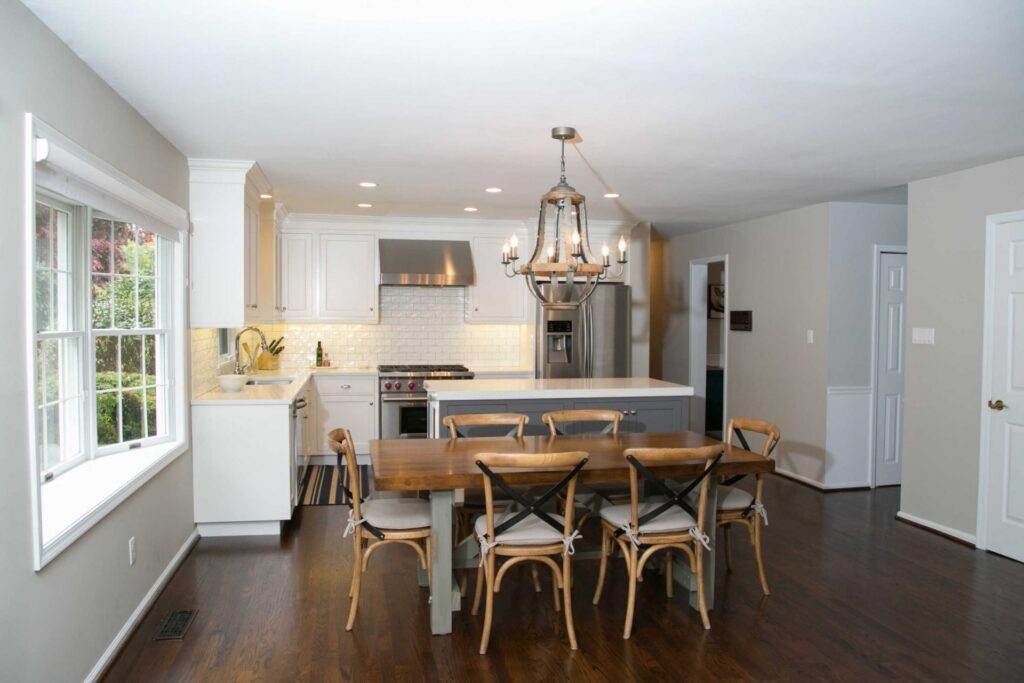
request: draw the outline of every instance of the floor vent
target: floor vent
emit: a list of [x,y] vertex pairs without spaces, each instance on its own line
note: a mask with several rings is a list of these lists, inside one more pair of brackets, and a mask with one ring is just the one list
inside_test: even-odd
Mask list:
[[195,618],[196,610],[172,610],[167,615],[154,638],[154,640],[182,640],[186,632]]

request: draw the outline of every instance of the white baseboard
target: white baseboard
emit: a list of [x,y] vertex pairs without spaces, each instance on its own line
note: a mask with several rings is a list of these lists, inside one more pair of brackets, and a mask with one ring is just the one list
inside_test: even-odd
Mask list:
[[219,523],[197,523],[197,531],[201,537],[249,536],[279,536],[281,532],[282,521],[274,520],[268,521],[227,522]]
[[85,679],[86,683],[91,683],[99,680],[153,604],[157,598],[200,537],[198,529],[194,528],[191,533],[167,565],[96,663]]
[[933,530],[937,532],[968,543],[972,545],[976,545],[976,536],[947,526],[906,513],[902,511],[898,511],[896,517],[916,525]]
[[852,489],[856,489],[868,487],[868,482],[856,482],[858,481],[836,483],[827,485],[819,481],[781,468],[776,466],[775,473],[787,478],[803,483],[823,491],[836,491]]

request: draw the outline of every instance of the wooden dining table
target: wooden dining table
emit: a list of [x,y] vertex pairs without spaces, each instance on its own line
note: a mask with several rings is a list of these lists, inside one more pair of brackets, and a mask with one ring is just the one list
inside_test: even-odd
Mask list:
[[[657,432],[608,434],[580,436],[528,436],[518,439],[505,437],[405,440],[375,440],[370,442],[374,486],[377,491],[430,492],[432,531],[431,631],[436,635],[452,633],[452,612],[460,609],[461,593],[453,574],[456,565],[473,566],[471,553],[459,558],[452,542],[453,509],[457,489],[483,487],[483,475],[475,463],[477,454],[488,452],[511,453],[543,453],[586,450],[589,459],[579,478],[582,483],[629,482],[629,469],[622,451],[629,448],[666,448],[714,445],[722,443],[695,432]],[[774,464],[771,460],[736,446],[728,446],[715,471],[721,477],[773,472]],[[711,537],[712,551],[703,554],[706,599],[709,610],[714,607],[714,539],[717,478],[712,476],[704,531]],[[563,474],[556,470],[538,470],[524,471],[496,469],[512,485],[556,484]],[[692,461],[655,469],[661,477],[676,479],[696,478],[703,471],[704,461]],[[690,606],[697,610],[696,586],[690,576],[682,580],[690,591]],[[461,549],[473,551],[472,545],[466,544]]]

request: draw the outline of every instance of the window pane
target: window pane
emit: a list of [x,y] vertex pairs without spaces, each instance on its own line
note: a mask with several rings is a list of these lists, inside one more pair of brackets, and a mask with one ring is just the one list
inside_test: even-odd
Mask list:
[[108,276],[93,276],[92,281],[93,285],[92,290],[92,329],[106,329],[112,327],[111,312],[111,295],[112,291],[111,278]]
[[160,435],[158,428],[158,424],[162,424],[162,418],[158,420],[158,410],[162,408],[163,400],[163,388],[158,388],[150,387],[145,390],[146,408],[147,436],[155,436]]
[[156,268],[156,264],[158,245],[158,240],[154,234],[140,229],[138,232],[138,242],[139,240],[138,252],[139,274],[143,276],[153,276],[157,275]]
[[35,274],[35,321],[36,329],[40,331],[53,331],[54,327],[52,318],[53,302],[53,284],[54,274],[52,270],[46,269],[38,269]]
[[94,273],[111,273],[112,235],[112,222],[106,219],[94,218],[93,223],[91,246],[92,263],[91,268]]
[[67,272],[73,270],[71,262],[72,255],[71,251],[72,243],[69,226],[70,222],[70,215],[65,210],[53,209],[52,216],[53,235],[51,242],[51,257],[53,268]]
[[145,338],[145,369],[146,379],[145,384],[151,386],[157,384],[159,380],[157,376],[157,336],[148,334]]
[[96,397],[96,416],[97,442],[100,446],[119,443],[120,425],[119,402],[118,397],[120,393],[116,392],[98,393]]
[[115,272],[121,274],[133,274],[138,272],[136,256],[136,233],[135,226],[129,223],[114,221],[114,250]]
[[142,390],[130,390],[122,392],[122,420],[123,442],[144,438],[145,410]]
[[143,351],[143,336],[132,335],[121,338],[121,387],[142,387]]
[[156,281],[152,278],[139,278],[138,283],[139,313],[138,325],[142,328],[150,328],[156,326],[155,314],[156,286]]
[[115,276],[113,284],[114,310],[114,327],[121,329],[132,329],[136,327],[136,278],[128,276]]
[[43,408],[43,420],[45,421],[46,439],[43,450],[42,465],[44,471],[51,469],[61,463],[60,450],[59,408],[58,404],[52,404]]
[[49,267],[52,265],[50,244],[51,236],[51,223],[52,211],[50,207],[41,203],[36,203],[35,259],[36,267]]
[[109,337],[105,336],[96,338],[95,347],[96,390],[100,390],[118,388],[118,349],[119,341],[118,337]]

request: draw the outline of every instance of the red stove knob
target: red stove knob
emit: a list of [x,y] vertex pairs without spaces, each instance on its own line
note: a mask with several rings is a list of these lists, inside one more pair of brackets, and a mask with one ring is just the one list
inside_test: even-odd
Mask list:
[[392,383],[388,382],[386,382],[385,385],[384,384],[386,390],[391,390],[392,386]]
[[408,385],[407,384],[409,390],[413,390],[415,388],[416,384],[415,382],[409,382]]

